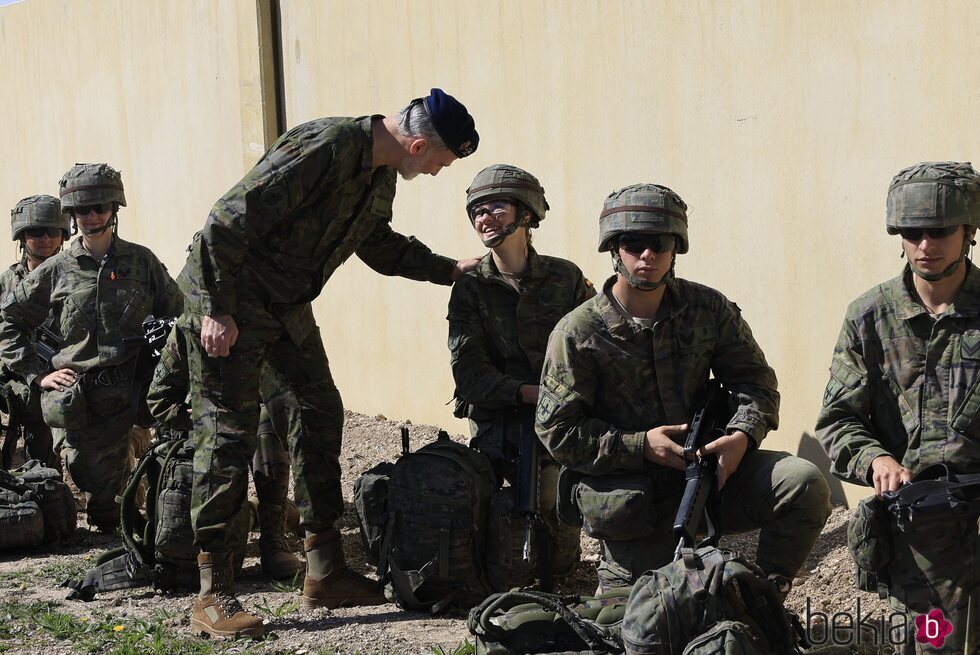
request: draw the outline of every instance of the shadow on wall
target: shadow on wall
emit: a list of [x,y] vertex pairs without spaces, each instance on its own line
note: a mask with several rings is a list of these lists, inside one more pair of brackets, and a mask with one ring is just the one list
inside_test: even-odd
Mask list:
[[822,447],[814,436],[804,431],[799,444],[797,455],[815,464],[823,474],[829,485],[831,494],[831,502],[840,503],[850,508],[845,494],[842,482],[830,473],[830,461]]

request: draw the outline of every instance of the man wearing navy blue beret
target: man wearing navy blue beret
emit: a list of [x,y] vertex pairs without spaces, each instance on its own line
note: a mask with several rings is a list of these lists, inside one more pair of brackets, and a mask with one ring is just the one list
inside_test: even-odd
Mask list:
[[178,324],[188,345],[195,452],[192,518],[199,555],[201,591],[192,613],[192,631],[225,637],[263,635],[262,620],[244,611],[235,597],[231,576],[234,532],[226,529],[246,501],[247,468],[255,447],[259,413],[259,370],[272,375],[278,388],[294,397],[297,428],[288,437],[308,564],[303,594],[303,607],[334,607],[385,603],[375,582],[348,569],[335,523],[343,511],[339,459],[344,407],[331,375],[311,304],[335,270],[354,253],[379,273],[447,285],[478,265],[479,259],[458,260],[438,255],[417,240],[393,231],[391,224],[397,173],[407,180],[421,174],[435,175],[444,167],[474,152],[480,142],[471,116],[460,102],[440,89],[432,89],[429,95],[412,101],[396,115],[318,119],[295,127],[279,139],[245,177],[215,203],[202,231],[195,236],[178,283],[186,296],[185,311]]

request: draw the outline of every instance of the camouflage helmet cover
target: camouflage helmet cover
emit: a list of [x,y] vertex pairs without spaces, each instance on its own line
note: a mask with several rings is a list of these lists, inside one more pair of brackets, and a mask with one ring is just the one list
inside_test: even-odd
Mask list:
[[689,249],[688,234],[687,205],[674,191],[664,186],[649,183],[631,185],[611,193],[605,200],[599,220],[599,252],[609,251],[611,239],[627,232],[654,232],[675,234],[677,241],[677,254],[685,254]]
[[518,167],[506,164],[498,164],[487,167],[478,173],[467,190],[466,210],[468,214],[473,206],[480,203],[502,198],[520,201],[530,209],[533,215],[529,228],[537,227],[544,218],[549,206],[545,198],[544,189],[533,175]]
[[11,211],[11,226],[12,240],[18,241],[21,233],[26,229],[34,227],[53,227],[62,229],[66,240],[70,233],[70,219],[62,210],[59,200],[49,195],[35,195],[20,200]]
[[892,180],[888,189],[886,215],[886,228],[889,234],[897,234],[902,228],[920,228],[943,227],[964,224],[980,227],[980,176],[969,162],[948,162],[925,162],[903,169]]
[[106,163],[93,164],[75,164],[59,181],[60,193],[62,208],[66,212],[75,207],[105,203],[117,203],[121,206],[126,206],[123,185],[120,173]]

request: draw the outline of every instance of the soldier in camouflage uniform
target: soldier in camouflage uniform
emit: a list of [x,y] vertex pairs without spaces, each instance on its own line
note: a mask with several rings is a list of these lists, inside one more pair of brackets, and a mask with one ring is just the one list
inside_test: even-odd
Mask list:
[[[257,511],[260,530],[260,561],[264,573],[273,578],[291,578],[305,567],[303,562],[292,553],[286,534],[288,495],[289,457],[276,431],[277,427],[283,435],[295,427],[289,420],[296,406],[295,399],[286,391],[281,392],[260,383],[263,402],[252,468],[256,491],[259,500]],[[183,437],[191,431],[189,391],[189,373],[184,332],[175,328],[169,336],[158,363],[147,396],[147,402],[151,413],[161,426]],[[277,419],[273,427],[273,415]]]
[[253,455],[259,415],[259,369],[267,363],[272,386],[290,390],[296,398],[299,429],[289,435],[296,496],[306,537],[307,569],[303,594],[303,607],[386,603],[375,582],[351,571],[345,561],[339,532],[334,525],[343,512],[339,458],[344,409],[330,370],[311,304],[334,271],[354,253],[377,272],[447,285],[477,264],[478,260],[458,261],[437,255],[417,240],[394,232],[390,226],[397,171],[408,180],[421,173],[432,174],[474,151],[479,140],[471,117],[458,101],[436,88],[428,96],[415,100],[397,115],[319,119],[297,126],[281,137],[250,172],[215,204],[202,232],[196,237],[178,281],[187,298],[187,311],[178,324],[186,333],[190,368],[195,467],[192,520],[200,549],[201,593],[192,613],[192,631],[218,636],[263,635],[261,620],[244,612],[234,595],[230,556],[233,548],[223,527],[245,502],[247,466]]
[[[76,164],[60,180],[61,205],[71,216],[82,235],[60,253],[44,261],[3,300],[0,328],[0,361],[41,391],[41,405],[44,419],[51,427],[64,429],[64,456],[67,469],[78,488],[87,494],[88,523],[105,532],[119,525],[119,509],[115,499],[126,479],[128,434],[135,421],[137,403],[133,393],[138,346],[126,339],[142,340],[142,322],[147,315],[174,316],[182,310],[182,296],[165,267],[149,249],[116,237],[117,212],[126,202],[120,174],[107,164]],[[61,351],[53,358],[51,371],[35,354],[31,333],[53,313],[55,326],[62,339]]]
[[[70,236],[70,220],[63,212],[59,200],[49,195],[36,195],[20,200],[11,213],[12,240],[20,242],[21,259],[0,274],[0,294],[6,296],[36,268],[45,260],[60,251],[62,245]],[[39,460],[56,469],[61,469],[60,459],[55,455],[51,430],[43,420],[40,403],[40,390],[37,386],[28,384],[23,378],[9,369],[5,369],[6,398],[11,405],[8,412],[25,428],[25,446],[28,457]],[[55,315],[50,312],[43,326],[51,330],[55,322]]]
[[[926,467],[941,463],[957,474],[980,473],[980,270],[966,257],[980,223],[980,175],[969,163],[927,162],[902,170],[891,182],[887,196],[886,227],[889,234],[900,234],[907,264],[900,275],[864,293],[848,307],[833,358],[816,433],[831,459],[833,474],[849,482],[874,487],[875,494],[895,490]],[[926,531],[900,532],[893,526],[889,592],[894,607],[921,615],[939,607],[955,629],[943,646],[942,653],[980,653],[980,585],[978,520],[975,515]]]
[[[490,458],[499,477],[507,480],[513,487],[517,483],[520,435],[523,427],[534,441],[533,410],[538,398],[538,383],[548,336],[560,318],[596,293],[577,265],[562,259],[539,255],[531,245],[531,229],[538,227],[548,208],[543,189],[535,177],[514,165],[493,165],[478,173],[467,191],[467,212],[473,227],[484,245],[491,248],[476,270],[465,275],[454,285],[449,306],[449,345],[453,375],[456,383],[457,416],[470,418],[472,445]],[[548,569],[542,576],[554,575],[559,580],[573,573],[580,556],[580,529],[576,526],[560,524],[555,511],[558,467],[545,451],[540,458],[539,487],[539,511],[550,532],[549,552],[537,555]],[[513,580],[514,586],[530,584],[531,579]]]
[[705,394],[710,372],[737,398],[737,408],[728,424],[727,433],[704,448],[718,457],[719,512],[722,530],[731,533],[761,528],[757,562],[788,593],[791,580],[808,555],[829,514],[829,487],[819,470],[809,462],[788,454],[758,449],[765,435],[777,426],[778,396],[775,376],[736,305],[711,288],[673,277],[675,255],[688,252],[687,207],[678,195],[664,186],[640,183],[609,194],[600,217],[599,251],[611,251],[616,275],[607,281],[602,292],[561,319],[550,338],[543,368],[536,418],[537,434],[559,463],[589,476],[594,496],[580,495],[579,507],[588,529],[603,542],[599,579],[603,590],[631,585],[644,571],[670,563],[675,546],[671,527],[683,492],[685,463],[682,444],[690,420]]

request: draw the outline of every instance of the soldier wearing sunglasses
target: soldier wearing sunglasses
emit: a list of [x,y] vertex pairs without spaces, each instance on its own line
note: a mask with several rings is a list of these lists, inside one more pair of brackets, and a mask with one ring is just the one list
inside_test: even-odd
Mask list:
[[828,485],[816,466],[800,458],[758,448],[769,431],[776,428],[779,397],[775,376],[737,306],[716,290],[674,276],[675,257],[689,251],[687,205],[674,191],[656,184],[637,184],[608,195],[599,219],[599,252],[609,251],[616,274],[606,282],[601,293],[562,318],[549,338],[535,420],[539,437],[559,463],[584,476],[576,499],[587,532],[598,538],[602,545],[598,579],[603,590],[630,587],[643,572],[670,563],[676,546],[672,525],[685,485],[683,443],[691,417],[703,402],[710,375],[720,380],[737,402],[724,434],[703,449],[717,458],[718,507],[722,532],[733,533],[761,528],[756,562],[786,594],[830,514]]
[[[900,171],[892,180],[887,195],[886,232],[901,237],[902,255],[907,261],[900,275],[866,292],[848,307],[833,357],[816,434],[829,455],[835,477],[873,488],[876,495],[895,490],[930,465],[943,464],[954,474],[980,473],[980,272],[968,257],[980,220],[980,174],[967,162],[924,162]],[[948,521],[930,530],[891,531],[892,558],[887,567],[891,605],[917,615],[939,608],[955,628],[943,645],[943,653],[976,653],[980,647],[976,630],[980,622],[980,577],[977,564],[980,556],[977,515]],[[972,625],[974,643],[966,642]]]
[[[12,240],[20,243],[21,259],[0,274],[0,288],[4,297],[46,259],[59,252],[63,243],[70,235],[70,225],[68,217],[63,213],[58,199],[48,195],[36,195],[20,200],[11,212]],[[9,411],[25,429],[25,446],[28,457],[44,462],[48,466],[60,469],[60,459],[55,456],[51,431],[43,419],[40,404],[40,390],[35,386],[27,384],[23,377],[6,368],[4,377],[9,379],[5,382],[7,402],[13,404]],[[49,313],[43,324],[46,328],[56,330],[54,314]]]
[[[135,390],[139,388],[135,374],[138,351],[129,340],[144,336],[142,322],[147,315],[174,316],[182,310],[183,298],[166,268],[148,248],[119,239],[116,232],[118,210],[127,204],[120,173],[107,164],[76,164],[59,181],[61,210],[68,213],[81,235],[59,253],[45,260],[4,298],[0,315],[0,360],[40,392],[44,421],[55,430],[69,475],[86,497],[88,523],[103,532],[112,532],[121,519],[116,499],[130,468],[129,454],[130,431],[136,421]],[[30,339],[36,327],[53,314],[55,329],[62,339],[61,348],[49,364],[37,357]]]

